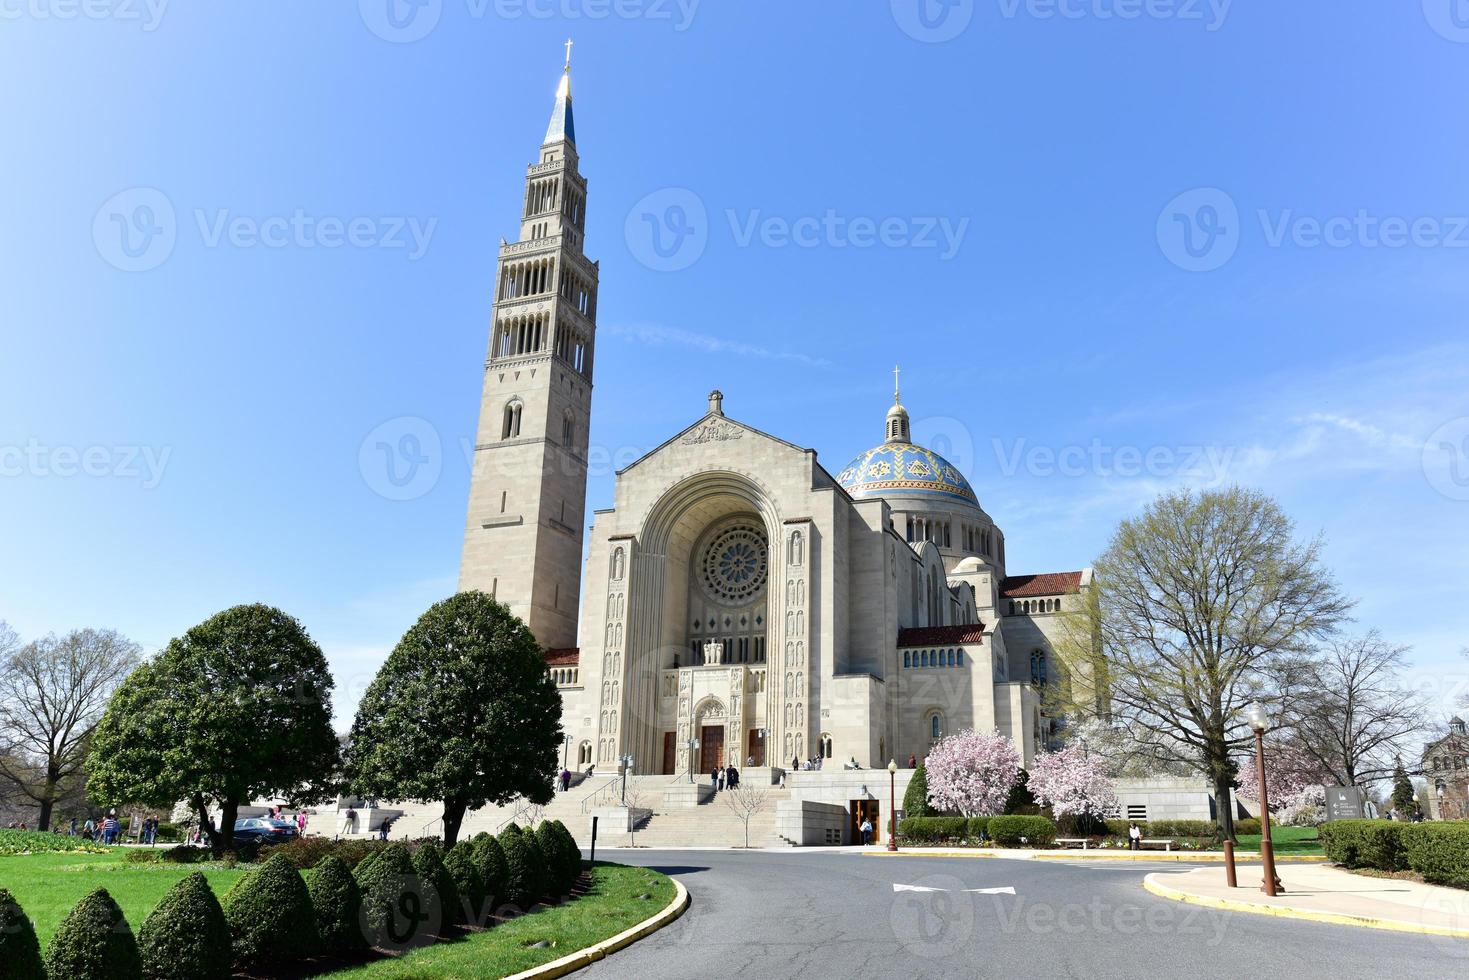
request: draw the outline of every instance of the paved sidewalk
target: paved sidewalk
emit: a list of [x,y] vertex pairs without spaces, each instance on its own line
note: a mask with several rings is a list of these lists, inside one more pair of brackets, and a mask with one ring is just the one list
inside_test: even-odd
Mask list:
[[1446,936],[1469,939],[1469,891],[1422,884],[1416,882],[1354,874],[1330,865],[1294,865],[1277,867],[1285,891],[1273,898],[1261,891],[1262,869],[1258,864],[1240,865],[1237,876],[1239,887],[1231,889],[1225,883],[1225,869],[1210,867],[1181,872],[1153,872],[1143,880],[1148,891],[1163,897],[1209,907],[1372,928]]
[[[896,856],[910,856],[956,858],[997,858],[1019,860],[1106,861],[1152,863],[1223,863],[1223,851],[1172,850],[1167,852],[1155,849],[1132,851],[1121,848],[1062,848],[1040,849],[1016,848],[955,848],[902,846]],[[1281,855],[1276,858],[1277,864],[1298,863],[1322,863],[1325,857],[1308,855]],[[864,856],[887,856],[892,854],[881,847],[860,848]],[[1258,852],[1236,852],[1236,861],[1259,861]]]

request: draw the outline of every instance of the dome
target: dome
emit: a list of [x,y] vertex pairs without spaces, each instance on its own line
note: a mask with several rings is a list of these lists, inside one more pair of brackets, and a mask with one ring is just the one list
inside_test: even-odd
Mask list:
[[947,460],[931,450],[906,442],[887,442],[854,458],[837,476],[838,483],[854,498],[913,495],[949,499],[978,507],[976,494],[964,476]]

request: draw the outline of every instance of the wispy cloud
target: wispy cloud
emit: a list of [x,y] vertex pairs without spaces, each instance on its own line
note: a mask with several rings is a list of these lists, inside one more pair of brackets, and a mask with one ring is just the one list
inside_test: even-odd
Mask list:
[[710,354],[727,355],[763,360],[792,362],[820,368],[829,368],[833,365],[829,360],[799,352],[775,350],[763,346],[733,341],[724,338],[682,329],[650,324],[615,324],[600,328],[603,335],[655,346],[672,346],[695,350]]

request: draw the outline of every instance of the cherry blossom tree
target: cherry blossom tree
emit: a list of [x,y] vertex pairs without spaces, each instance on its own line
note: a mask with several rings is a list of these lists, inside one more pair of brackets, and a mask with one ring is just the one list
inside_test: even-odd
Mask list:
[[1118,803],[1103,757],[1089,755],[1078,745],[1071,745],[1059,751],[1041,754],[1034,759],[1028,771],[1028,786],[1037,803],[1050,807],[1056,818],[1088,815],[1101,818]]
[[[1324,817],[1324,784],[1330,780],[1321,766],[1309,753],[1291,745],[1278,743],[1265,746],[1265,774],[1272,818],[1285,825],[1318,825]],[[1249,798],[1259,798],[1259,773],[1255,756],[1251,753],[1239,768],[1238,781],[1240,794]]]
[[972,816],[993,815],[1001,812],[1010,791],[1019,778],[1021,759],[1013,741],[997,732],[980,732],[965,730],[942,739],[932,747],[926,759],[929,799],[936,809]]

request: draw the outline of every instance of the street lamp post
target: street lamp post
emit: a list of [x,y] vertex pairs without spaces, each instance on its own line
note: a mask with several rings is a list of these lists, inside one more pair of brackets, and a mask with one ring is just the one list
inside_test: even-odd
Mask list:
[[634,761],[633,756],[630,754],[619,758],[623,768],[621,791],[622,802],[625,806],[626,800],[626,795],[627,781],[632,772]]
[[898,849],[896,839],[895,778],[897,767],[896,760],[890,760],[887,767],[890,777],[890,824],[887,850],[895,853]]
[[1246,720],[1255,734],[1256,748],[1256,763],[1259,776],[1259,795],[1262,838],[1260,847],[1263,869],[1262,889],[1268,896],[1275,896],[1283,889],[1276,873],[1271,835],[1268,792],[1266,777],[1263,736],[1268,727],[1268,717],[1263,707],[1257,701],[1247,709]]
[[690,752],[690,759],[688,767],[689,771],[689,780],[691,784],[694,782],[693,775],[695,764],[694,754],[699,744],[698,740],[692,738],[687,742],[687,747]]
[[1437,819],[1442,821],[1447,819],[1444,808],[1446,787],[1442,781],[1437,781],[1435,788],[1438,806],[1437,811]]

